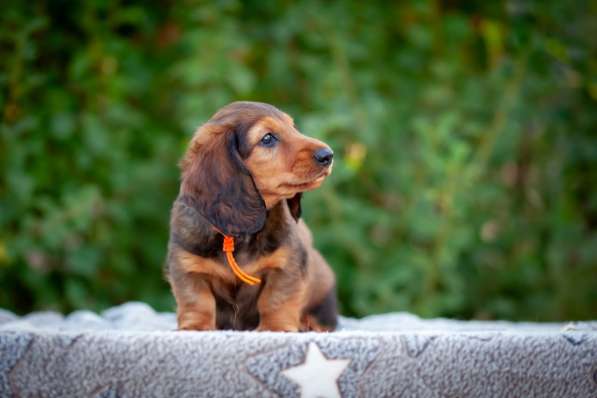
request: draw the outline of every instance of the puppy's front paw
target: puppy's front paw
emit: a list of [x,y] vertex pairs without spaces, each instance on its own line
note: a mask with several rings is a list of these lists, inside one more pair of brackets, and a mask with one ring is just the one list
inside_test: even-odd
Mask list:
[[215,319],[212,317],[199,314],[191,313],[186,313],[178,317],[178,330],[183,331],[207,331],[216,330]]
[[264,322],[260,323],[256,330],[257,331],[264,331],[285,332],[298,332],[299,330],[298,325],[288,324],[273,324],[263,323]]
[[195,324],[197,325],[179,325],[178,330],[179,331],[210,331],[217,330],[213,327],[208,326],[210,325],[199,324]]

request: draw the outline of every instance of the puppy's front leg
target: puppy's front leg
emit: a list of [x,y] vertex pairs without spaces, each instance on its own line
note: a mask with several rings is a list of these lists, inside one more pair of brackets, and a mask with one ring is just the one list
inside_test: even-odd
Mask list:
[[262,331],[278,331],[295,332],[299,330],[300,326],[300,320],[304,305],[304,296],[306,288],[306,282],[302,276],[296,272],[288,271],[284,269],[275,269],[267,276],[266,283],[260,296],[257,304],[260,317],[260,322],[257,330]]
[[215,330],[216,326],[216,305],[215,298],[208,283],[199,274],[189,273],[182,278],[172,281],[172,288],[177,304],[177,321],[179,330]]

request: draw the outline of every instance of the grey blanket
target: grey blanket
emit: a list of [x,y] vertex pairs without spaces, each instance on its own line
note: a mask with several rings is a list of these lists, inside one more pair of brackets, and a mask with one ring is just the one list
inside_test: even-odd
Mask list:
[[203,332],[176,332],[174,314],[157,313],[143,303],[129,303],[108,310],[99,315],[86,311],[78,311],[64,317],[56,313],[36,313],[20,318],[9,312],[0,310],[0,397],[271,397],[316,397],[597,397],[597,322],[550,324],[437,320],[423,320],[405,313],[372,316],[360,320],[341,318],[341,330],[333,333]]

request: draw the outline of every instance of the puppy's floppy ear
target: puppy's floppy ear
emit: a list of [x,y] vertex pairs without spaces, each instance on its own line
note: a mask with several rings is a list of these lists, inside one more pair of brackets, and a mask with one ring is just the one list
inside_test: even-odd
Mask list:
[[291,214],[295,220],[296,222],[300,218],[302,213],[301,202],[302,196],[302,192],[300,192],[296,194],[291,198],[287,199],[287,203]]
[[238,138],[233,126],[208,122],[197,132],[181,164],[182,172],[181,194],[190,198],[199,211],[209,222],[226,235],[239,236],[243,234],[252,234],[262,229],[265,222],[266,214],[265,204],[256,187],[252,177],[243,162],[238,152]]

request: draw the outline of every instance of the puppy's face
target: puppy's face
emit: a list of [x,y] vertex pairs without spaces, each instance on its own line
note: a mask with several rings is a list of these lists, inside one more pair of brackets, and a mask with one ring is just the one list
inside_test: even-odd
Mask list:
[[[217,227],[230,233],[253,232],[263,223],[266,208],[271,208],[284,199],[292,198],[298,193],[317,188],[331,172],[333,152],[327,145],[320,141],[301,134],[294,125],[292,118],[271,105],[253,102],[235,102],[221,109],[196,133],[182,162],[183,175],[182,192],[194,196],[203,209],[202,213]],[[234,218],[241,221],[235,223]]]
[[320,141],[303,135],[295,127],[293,121],[288,115],[282,113],[276,116],[263,115],[248,130],[245,137],[247,148],[247,152],[244,161],[247,168],[252,175],[259,192],[264,200],[267,208],[271,208],[282,199],[293,197],[295,194],[317,188],[331,172],[333,153],[329,147]]

